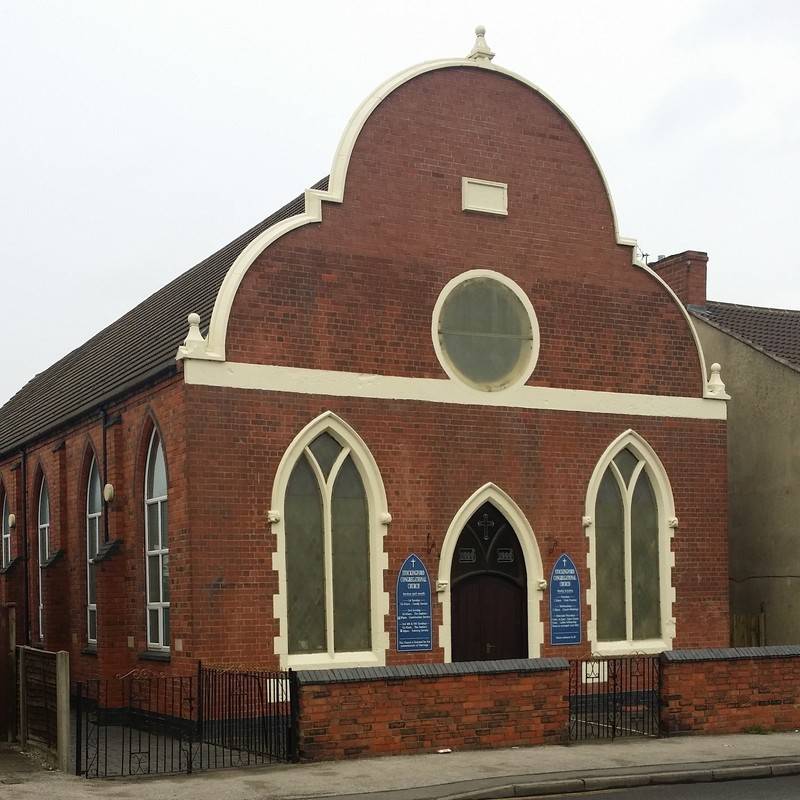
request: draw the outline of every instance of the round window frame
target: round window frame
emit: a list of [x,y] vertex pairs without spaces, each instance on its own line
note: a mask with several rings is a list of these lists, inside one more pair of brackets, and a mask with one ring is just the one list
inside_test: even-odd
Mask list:
[[[433,345],[438,361],[449,378],[477,392],[486,393],[498,393],[516,389],[526,384],[535,369],[539,357],[540,340],[538,320],[532,304],[524,290],[514,281],[505,275],[494,270],[481,268],[467,271],[456,276],[449,281],[440,292],[433,309],[431,329]],[[442,310],[451,293],[463,283],[476,278],[487,278],[497,281],[513,292],[527,313],[530,321],[532,338],[530,352],[527,358],[506,383],[498,386],[484,386],[472,381],[456,367],[442,346],[439,337],[439,323]]]

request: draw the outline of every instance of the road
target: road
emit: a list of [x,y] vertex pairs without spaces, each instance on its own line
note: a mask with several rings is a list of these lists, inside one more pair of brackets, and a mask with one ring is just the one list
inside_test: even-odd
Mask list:
[[800,796],[800,776],[696,784],[643,787],[578,794],[560,795],[549,795],[550,800],[556,797],[574,800],[587,800],[592,797],[601,800],[797,800]]

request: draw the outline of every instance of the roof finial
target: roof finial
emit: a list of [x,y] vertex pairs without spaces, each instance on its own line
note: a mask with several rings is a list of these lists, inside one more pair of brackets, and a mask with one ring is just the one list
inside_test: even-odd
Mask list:
[[494,58],[495,54],[486,43],[485,38],[486,28],[482,25],[478,25],[475,29],[476,39],[475,43],[467,58],[474,61],[490,61]]
[[187,320],[189,326],[189,330],[183,345],[178,348],[177,359],[182,359],[188,357],[193,357],[205,350],[206,342],[201,332],[199,327],[201,319],[199,315],[193,312],[188,315]]

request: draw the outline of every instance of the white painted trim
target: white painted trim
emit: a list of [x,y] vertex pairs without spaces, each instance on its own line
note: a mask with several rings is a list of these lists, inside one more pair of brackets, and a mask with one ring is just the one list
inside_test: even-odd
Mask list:
[[[504,216],[508,216],[508,186],[506,183],[467,177],[462,177],[462,211],[471,211]],[[499,194],[499,203],[493,206],[482,204],[477,204],[469,198],[476,193],[471,192],[472,187],[487,187],[502,190],[499,192],[493,192],[490,194],[495,195]]]
[[680,310],[686,322],[694,341],[700,363],[701,373],[701,397],[716,400],[728,400],[729,396],[715,393],[709,385],[709,382],[705,359],[700,339],[691,316],[670,285],[657,273],[653,270],[642,260],[636,256],[635,248],[633,264],[647,273],[662,285]]
[[[97,479],[98,485],[100,485],[99,466],[94,455],[89,468],[89,476],[87,482],[86,507],[86,604],[87,643],[96,645],[99,630],[97,606],[97,578],[96,569],[93,558],[89,556],[89,549],[90,525],[93,520],[96,524],[95,533],[95,554],[100,550],[100,527],[103,511],[102,503],[100,511],[90,513],[89,508],[92,492],[92,482],[93,474]],[[90,570],[95,566],[95,603],[90,603]],[[94,613],[95,623],[95,639],[90,636],[91,625],[90,621],[92,613]]]
[[[273,612],[278,624],[279,635],[274,639],[274,652],[279,655],[281,668],[328,669],[338,666],[385,666],[386,652],[389,647],[389,636],[386,629],[386,618],[389,613],[389,593],[384,591],[384,574],[388,567],[388,556],[385,550],[384,537],[387,531],[387,499],[380,471],[367,445],[353,428],[331,411],[326,411],[303,428],[293,440],[281,458],[274,481],[268,522],[277,541],[272,560],[272,568],[278,573],[278,593],[273,596]],[[337,653],[330,659],[326,654],[288,655],[285,519],[284,507],[286,490],[293,468],[309,444],[323,432],[330,433],[344,448],[349,448],[350,454],[363,482],[367,496],[370,531],[370,570],[372,651],[361,653]]]
[[[41,482],[37,510],[37,538],[38,568],[37,572],[38,584],[38,611],[39,639],[44,640],[44,608],[43,585],[43,563],[49,558],[50,542],[50,513],[49,492],[46,479],[43,475]],[[46,492],[47,522],[42,521],[42,497]],[[43,536],[45,546],[43,552],[42,545]]]
[[3,569],[11,562],[11,527],[9,521],[9,515],[7,512],[7,494],[1,484],[0,486],[3,490],[2,505],[2,520],[0,520],[0,565]]
[[[654,653],[672,649],[672,643],[676,633],[676,621],[673,615],[673,605],[676,596],[673,581],[674,555],[671,548],[671,541],[676,529],[669,524],[676,516],[670,482],[662,463],[653,449],[646,440],[630,428],[616,438],[608,447],[597,463],[590,479],[587,489],[584,520],[588,520],[584,527],[589,544],[587,560],[589,580],[586,596],[590,617],[587,622],[587,639],[594,655],[616,655],[643,652]],[[645,640],[617,642],[598,642],[596,628],[596,571],[595,504],[601,480],[616,454],[628,447],[646,463],[644,467],[652,484],[658,506],[659,540],[660,605],[662,638]]]
[[[162,440],[155,425],[151,433],[146,456],[144,488],[144,542],[145,576],[145,607],[146,615],[145,626],[147,649],[152,651],[169,652],[170,646],[164,635],[164,625],[165,611],[169,613],[170,601],[163,601],[163,558],[169,556],[169,547],[163,547],[164,531],[162,527],[162,505],[168,504],[168,485],[166,495],[148,497],[151,458],[154,444],[160,449],[165,466],[165,478],[166,476],[166,457]],[[150,556],[158,557],[159,573],[159,601],[150,601]],[[149,508],[156,504],[158,511],[158,547],[150,549]],[[157,611],[158,617],[157,636],[153,636],[153,632],[150,625],[150,611]],[[167,579],[169,583],[169,573]]]
[[528,630],[528,658],[539,658],[544,635],[540,612],[540,603],[542,599],[542,590],[538,587],[544,576],[539,547],[533,530],[527,518],[513,499],[494,483],[487,483],[470,496],[453,517],[443,542],[439,560],[437,584],[438,599],[442,607],[442,623],[438,629],[439,645],[444,651],[444,662],[452,661],[451,620],[451,567],[458,539],[470,518],[487,501],[492,503],[505,517],[512,527],[520,543],[525,560]]
[[[497,393],[515,389],[525,384],[534,370],[538,358],[540,346],[540,332],[537,317],[531,302],[526,293],[516,282],[499,272],[487,269],[473,269],[456,276],[447,283],[438,296],[433,309],[431,324],[431,335],[435,352],[440,364],[451,380],[469,387],[472,391]],[[531,350],[526,363],[514,379],[504,387],[497,389],[485,389],[473,385],[456,368],[442,349],[439,337],[439,319],[444,305],[451,292],[466,281],[478,278],[487,278],[495,280],[513,292],[527,312],[531,326],[532,338]]]
[[259,235],[242,251],[228,271],[217,294],[204,351],[200,345],[190,354],[181,351],[179,357],[189,359],[225,360],[228,321],[237,290],[246,272],[258,256],[271,244],[290,231],[308,224],[322,221],[322,202],[343,202],[347,171],[355,143],[364,125],[372,113],[385,98],[402,85],[420,75],[438,70],[453,68],[482,69],[516,80],[540,95],[565,117],[583,142],[594,162],[604,186],[612,216],[615,237],[618,244],[632,248],[632,262],[635,257],[635,239],[620,237],[616,212],[605,175],[593,150],[572,118],[548,95],[537,86],[521,76],[489,61],[458,58],[426,62],[404,70],[388,80],[362,102],[347,124],[334,156],[327,191],[309,189],[305,193],[305,212],[277,223]]
[[525,385],[493,392],[486,392],[474,389],[456,380],[432,378],[416,378],[230,362],[221,363],[188,359],[184,361],[184,379],[187,384],[328,396],[417,401],[447,404],[538,409],[560,411],[694,419],[726,420],[727,404],[711,398],[683,397],[554,388]]

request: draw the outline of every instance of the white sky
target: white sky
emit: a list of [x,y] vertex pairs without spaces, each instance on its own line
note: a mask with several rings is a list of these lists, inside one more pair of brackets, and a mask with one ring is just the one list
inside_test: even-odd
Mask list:
[[498,63],[527,77],[556,99],[580,126],[601,161],[615,202],[622,235],[634,237],[650,256],[692,249],[709,251],[709,298],[734,302],[800,308],[800,257],[787,237],[800,224],[800,2],[726,0],[493,2],[465,0],[257,2],[253,0],[0,0],[0,342],[0,403],[12,395],[22,384],[169,281],[327,174],[338,139],[353,110],[379,83],[407,66],[430,59],[466,55],[473,43],[475,24],[484,24]]

